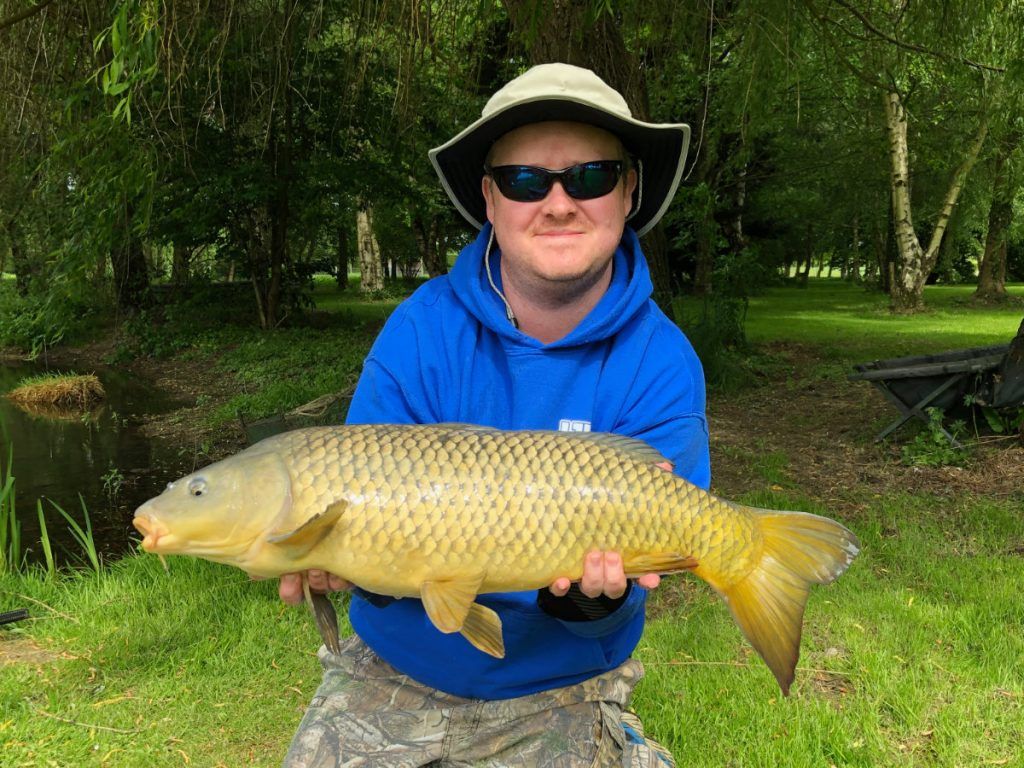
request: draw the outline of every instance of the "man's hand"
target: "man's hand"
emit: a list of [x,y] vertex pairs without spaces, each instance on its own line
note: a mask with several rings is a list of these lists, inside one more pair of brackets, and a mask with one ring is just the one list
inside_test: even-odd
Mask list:
[[[351,583],[333,574],[320,570],[310,570],[306,572],[310,588],[314,592],[324,593],[349,589],[353,586]],[[279,586],[279,595],[281,600],[288,604],[295,605],[302,603],[304,599],[301,573],[290,573],[281,575]]]
[[[603,594],[614,599],[621,597],[626,591],[627,580],[624,571],[622,559],[619,553],[611,551],[592,551],[585,557],[583,574],[580,584],[580,590],[588,597],[595,598]],[[549,588],[554,596],[563,597],[569,590],[571,582],[566,576],[556,580]],[[637,584],[646,589],[654,589],[660,584],[659,574],[646,574],[637,579]]]

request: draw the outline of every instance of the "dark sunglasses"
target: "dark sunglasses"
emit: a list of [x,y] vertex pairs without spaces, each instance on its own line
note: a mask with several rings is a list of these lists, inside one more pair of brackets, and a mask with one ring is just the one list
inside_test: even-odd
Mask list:
[[516,202],[534,202],[544,199],[551,189],[555,180],[559,181],[567,194],[576,200],[586,200],[605,196],[614,189],[622,173],[623,161],[602,160],[578,164],[557,171],[539,167],[524,165],[484,166],[485,172],[493,178],[503,196]]

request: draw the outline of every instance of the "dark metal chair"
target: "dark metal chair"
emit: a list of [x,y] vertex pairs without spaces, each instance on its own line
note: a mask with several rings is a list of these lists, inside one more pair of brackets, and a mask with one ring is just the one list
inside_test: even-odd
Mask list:
[[[876,386],[902,414],[875,437],[877,443],[914,418],[928,423],[927,408],[940,408],[948,414],[970,409],[964,402],[967,396],[978,405],[1000,408],[1024,405],[1024,366],[1010,352],[1011,344],[952,351],[938,354],[878,360],[855,365],[856,373],[849,375],[850,380],[867,381]],[[942,431],[953,445],[960,445],[952,434],[942,426]]]

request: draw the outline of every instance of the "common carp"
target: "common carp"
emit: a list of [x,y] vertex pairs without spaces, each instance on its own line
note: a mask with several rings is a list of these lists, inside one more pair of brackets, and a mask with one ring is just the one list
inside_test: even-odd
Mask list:
[[[238,567],[253,575],[268,577],[310,569],[329,571],[375,594],[422,599],[426,613],[442,633],[460,632],[475,648],[499,658],[504,655],[500,618],[475,600],[478,594],[545,588],[559,578],[581,579],[585,554],[596,549],[620,552],[627,576],[688,571],[708,582],[726,600],[738,625],[787,693],[795,674],[804,610],[811,583],[830,583],[846,569],[859,550],[853,533],[830,519],[806,513],[761,510],[724,501],[656,465],[667,460],[645,442],[613,434],[499,430],[469,425],[359,425],[299,429],[270,437],[237,454],[180,479],[138,509],[134,521],[147,552],[191,555]],[[328,600],[319,595],[315,613],[326,642],[334,643],[328,623],[335,618]]]

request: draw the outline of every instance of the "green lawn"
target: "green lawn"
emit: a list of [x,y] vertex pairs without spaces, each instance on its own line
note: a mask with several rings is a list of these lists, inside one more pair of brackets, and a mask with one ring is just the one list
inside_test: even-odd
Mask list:
[[[696,579],[670,578],[651,598],[651,622],[636,654],[648,669],[633,701],[647,728],[673,750],[681,767],[728,768],[863,766],[941,768],[1024,765],[1024,600],[1024,489],[990,493],[957,483],[963,473],[984,477],[983,465],[954,470],[894,468],[895,452],[870,445],[871,423],[886,406],[879,399],[878,412],[864,414],[865,427],[842,435],[862,464],[852,473],[841,450],[805,457],[797,441],[781,446],[766,442],[756,418],[740,419],[744,449],[715,447],[722,492],[758,506],[826,512],[815,477],[852,477],[848,484],[830,490],[830,509],[860,536],[863,552],[839,582],[813,591],[806,615],[801,659],[791,697],[783,698],[767,668],[745,643],[722,602]],[[152,557],[130,557],[97,575],[0,575],[0,611],[27,606],[34,617],[0,633],[0,765],[7,766],[201,766],[278,765],[319,677],[315,655],[317,635],[306,610],[282,606],[271,583],[252,583],[238,570],[171,557],[169,574]],[[849,361],[1009,341],[1020,322],[1024,306],[974,309],[966,302],[970,288],[928,288],[929,313],[912,317],[889,316],[884,297],[833,281],[813,281],[808,289],[776,288],[751,301],[747,335],[755,344],[797,342],[810,368],[778,369],[761,389],[713,397],[713,405],[745,404],[784,387],[789,393],[820,392],[822,368],[836,398],[871,392],[864,384],[844,382]],[[257,348],[243,337],[226,359],[237,377],[278,357],[301,368],[301,357],[285,358],[287,347],[301,348],[300,338],[284,335]],[[828,430],[829,412],[779,414],[798,430]],[[255,395],[284,373],[268,363],[243,387]],[[985,461],[1020,462],[1021,451],[988,449]],[[821,462],[809,476],[796,471],[807,461]],[[727,484],[737,471],[757,482]],[[932,480],[910,491],[907,477]]]
[[1024,315],[1024,284],[1011,284],[1007,290],[1019,301],[996,308],[973,306],[970,301],[974,286],[928,286],[925,290],[926,313],[910,316],[892,315],[887,295],[835,280],[811,280],[807,289],[788,287],[770,288],[763,295],[750,298],[746,329],[748,338],[753,343],[785,341],[809,344],[819,348],[823,356],[848,360],[866,360],[1006,343],[1012,338]]

